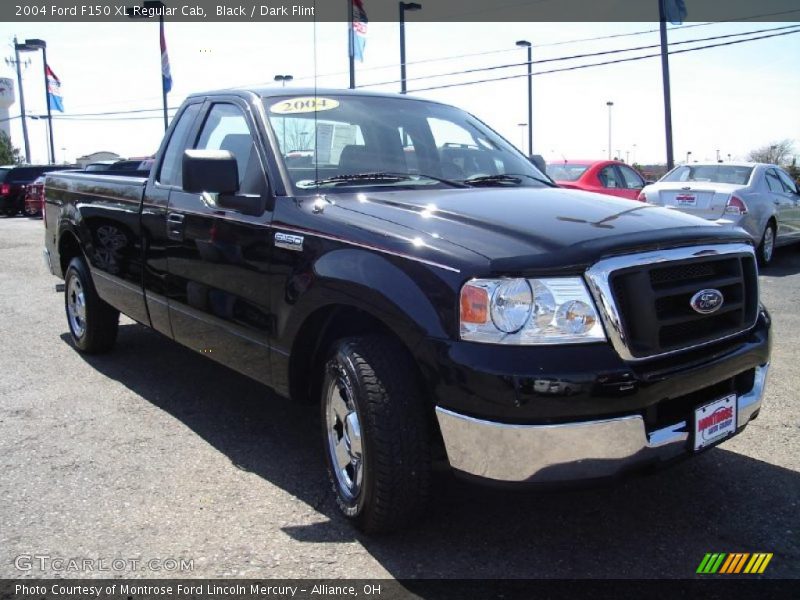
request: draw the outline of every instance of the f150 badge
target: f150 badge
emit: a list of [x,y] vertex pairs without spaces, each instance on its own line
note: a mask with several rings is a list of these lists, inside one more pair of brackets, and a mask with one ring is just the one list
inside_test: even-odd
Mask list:
[[722,307],[724,300],[723,294],[719,290],[713,289],[705,289],[699,291],[693,295],[690,301],[690,306],[697,312],[701,314],[710,314],[715,312]]
[[276,247],[296,251],[302,251],[304,238],[303,236],[289,234],[280,232],[276,232],[274,238]]

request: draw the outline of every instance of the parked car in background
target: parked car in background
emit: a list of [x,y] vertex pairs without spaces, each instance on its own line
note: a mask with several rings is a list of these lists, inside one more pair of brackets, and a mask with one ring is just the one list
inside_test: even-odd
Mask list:
[[41,175],[26,187],[23,212],[27,217],[38,217],[42,215],[44,202],[44,188],[45,176]]
[[647,183],[645,179],[637,170],[622,162],[609,160],[593,161],[576,161],[566,160],[562,162],[553,162],[547,164],[547,174],[561,187],[611,195],[631,199],[637,199],[641,190]]
[[697,163],[678,166],[653,185],[648,186],[642,190],[639,199],[649,203],[675,209],[714,221],[722,225],[742,227],[750,234],[757,246],[757,254],[761,264],[766,265],[772,260],[773,250],[777,246],[800,241],[800,197],[797,185],[785,171],[776,165],[759,163]]
[[0,213],[11,217],[24,210],[27,187],[38,177],[47,172],[75,168],[71,165],[10,165],[0,167]]

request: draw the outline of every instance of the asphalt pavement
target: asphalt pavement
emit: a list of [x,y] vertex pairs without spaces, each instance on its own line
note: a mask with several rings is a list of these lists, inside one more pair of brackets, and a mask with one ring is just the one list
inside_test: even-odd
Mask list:
[[697,457],[656,474],[589,489],[529,492],[484,489],[439,473],[429,516],[409,532],[373,538],[355,532],[337,513],[325,477],[316,408],[294,405],[260,385],[124,318],[115,352],[93,358],[77,353],[69,342],[62,298],[42,263],[43,222],[20,217],[0,219],[0,577],[309,577],[380,578],[691,577],[706,552],[774,552],[764,577],[800,577],[800,419],[798,415],[800,344],[800,247],[778,249],[775,264],[761,275],[762,298],[774,318],[773,358],[766,399],[760,417],[741,435]]

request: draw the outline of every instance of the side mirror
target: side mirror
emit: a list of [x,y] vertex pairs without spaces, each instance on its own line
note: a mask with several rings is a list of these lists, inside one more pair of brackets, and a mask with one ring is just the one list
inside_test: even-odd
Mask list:
[[546,162],[542,155],[531,155],[529,158],[530,162],[540,171],[544,174],[546,174]]
[[239,178],[237,162],[232,153],[226,150],[185,150],[182,163],[183,189],[190,193],[204,193],[233,194],[239,190]]

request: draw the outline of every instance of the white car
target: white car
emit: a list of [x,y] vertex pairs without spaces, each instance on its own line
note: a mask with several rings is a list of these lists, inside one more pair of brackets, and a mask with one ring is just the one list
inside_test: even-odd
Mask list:
[[772,261],[773,251],[776,246],[800,241],[800,198],[796,184],[786,172],[776,165],[757,163],[693,163],[676,167],[657,182],[643,188],[638,199],[653,204],[678,210],[714,221],[722,225],[742,227],[750,234],[758,247],[757,252],[760,264],[765,265]]

